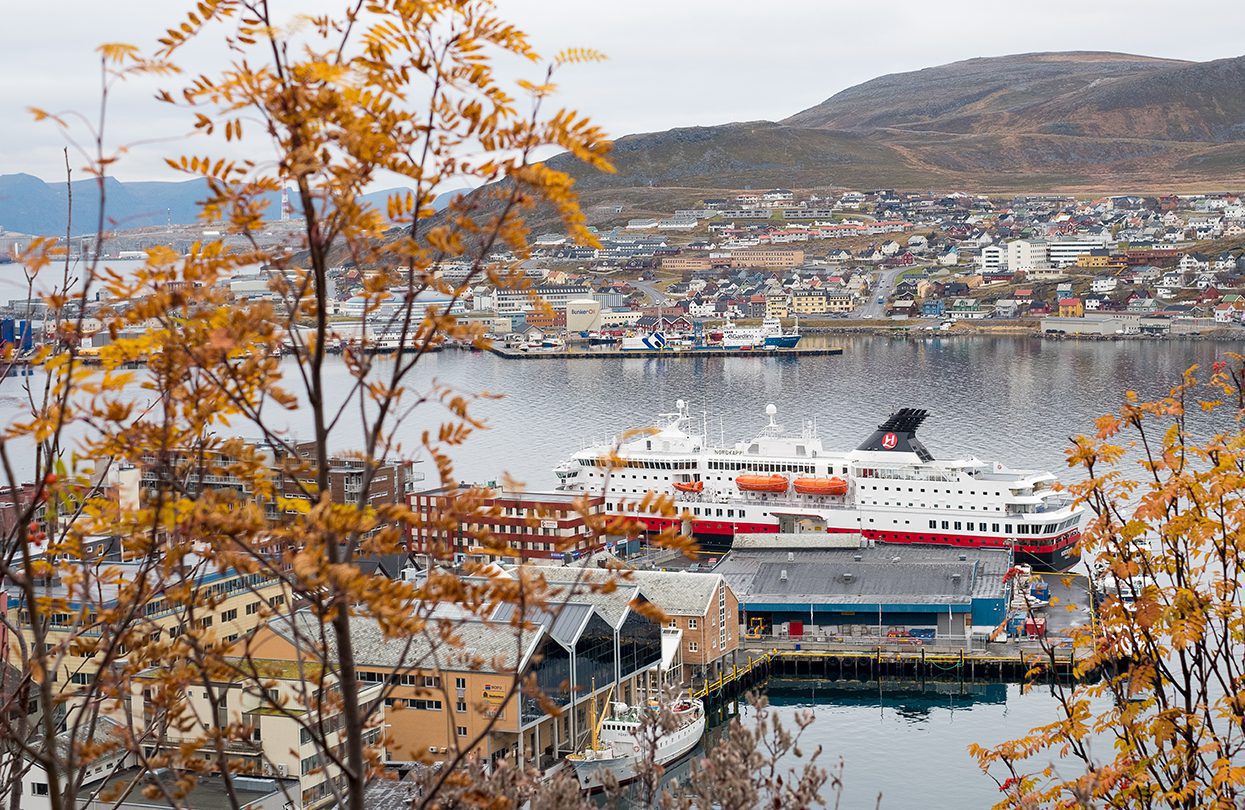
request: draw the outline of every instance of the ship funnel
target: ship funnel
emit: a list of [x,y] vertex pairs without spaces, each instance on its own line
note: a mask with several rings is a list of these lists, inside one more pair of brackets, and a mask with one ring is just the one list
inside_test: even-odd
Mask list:
[[921,461],[926,462],[933,460],[933,456],[917,439],[915,435],[916,430],[928,416],[928,410],[913,408],[902,408],[894,413],[878,427],[876,431],[862,444],[857,449],[861,451],[874,451],[916,454]]

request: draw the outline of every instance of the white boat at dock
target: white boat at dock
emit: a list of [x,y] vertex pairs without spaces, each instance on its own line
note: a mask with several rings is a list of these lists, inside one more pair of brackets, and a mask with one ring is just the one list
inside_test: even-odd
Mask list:
[[[625,784],[637,778],[639,766],[648,761],[665,766],[680,760],[692,751],[704,735],[706,719],[702,701],[683,696],[668,707],[675,719],[676,727],[667,731],[657,721],[658,706],[629,706],[621,702],[611,703],[611,710],[598,721],[595,715],[595,702],[590,705],[590,722],[591,740],[589,746],[567,758],[583,790],[593,792],[604,788],[606,774],[611,774],[619,784]],[[645,713],[653,715],[653,729],[656,733],[656,751],[646,752],[641,730]]]

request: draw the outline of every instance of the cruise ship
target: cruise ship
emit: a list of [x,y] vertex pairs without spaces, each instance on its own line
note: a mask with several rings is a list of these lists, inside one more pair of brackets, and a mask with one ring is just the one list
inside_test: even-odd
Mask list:
[[[711,447],[680,399],[674,413],[662,414],[665,424],[614,442],[587,447],[554,469],[562,490],[604,495],[606,513],[634,517],[652,532],[671,527],[709,542],[728,543],[736,534],[857,532],[874,542],[933,544],[973,548],[1011,547],[1016,561],[1049,571],[1064,571],[1077,562],[1081,522],[1086,510],[1057,488],[1055,475],[1045,471],[1013,469],[975,458],[935,459],[915,436],[928,412],[911,408],[898,409],[853,451],[826,450],[813,423],[806,423],[798,436],[785,434],[773,405],[767,406],[768,423],[755,438],[729,447]],[[637,505],[648,491],[672,494],[684,520],[643,514]]]

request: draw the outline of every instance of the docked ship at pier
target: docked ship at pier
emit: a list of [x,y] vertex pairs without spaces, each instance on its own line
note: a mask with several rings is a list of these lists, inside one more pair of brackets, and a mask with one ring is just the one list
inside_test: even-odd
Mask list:
[[[1010,548],[1016,561],[1047,571],[1064,571],[1077,562],[1081,522],[1086,511],[1057,486],[1057,478],[1050,472],[1012,468],[971,457],[936,459],[915,436],[928,414],[924,409],[903,408],[890,415],[859,447],[844,451],[824,448],[815,423],[805,423],[798,435],[788,435],[776,420],[776,407],[767,405],[768,422],[755,438],[728,446],[712,447],[682,399],[659,427],[582,449],[555,469],[560,489],[604,496],[606,513],[634,518],[654,532],[669,528],[695,535],[705,543],[728,544],[736,534],[858,533],[868,541],[897,544],[931,544],[965,548]],[[639,505],[647,492],[672,494],[681,517],[654,516]]]

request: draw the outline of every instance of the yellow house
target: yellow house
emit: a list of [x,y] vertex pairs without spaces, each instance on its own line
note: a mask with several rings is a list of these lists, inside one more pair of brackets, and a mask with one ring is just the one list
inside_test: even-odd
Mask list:
[[1059,317],[1084,317],[1085,312],[1083,302],[1078,297],[1059,298]]

